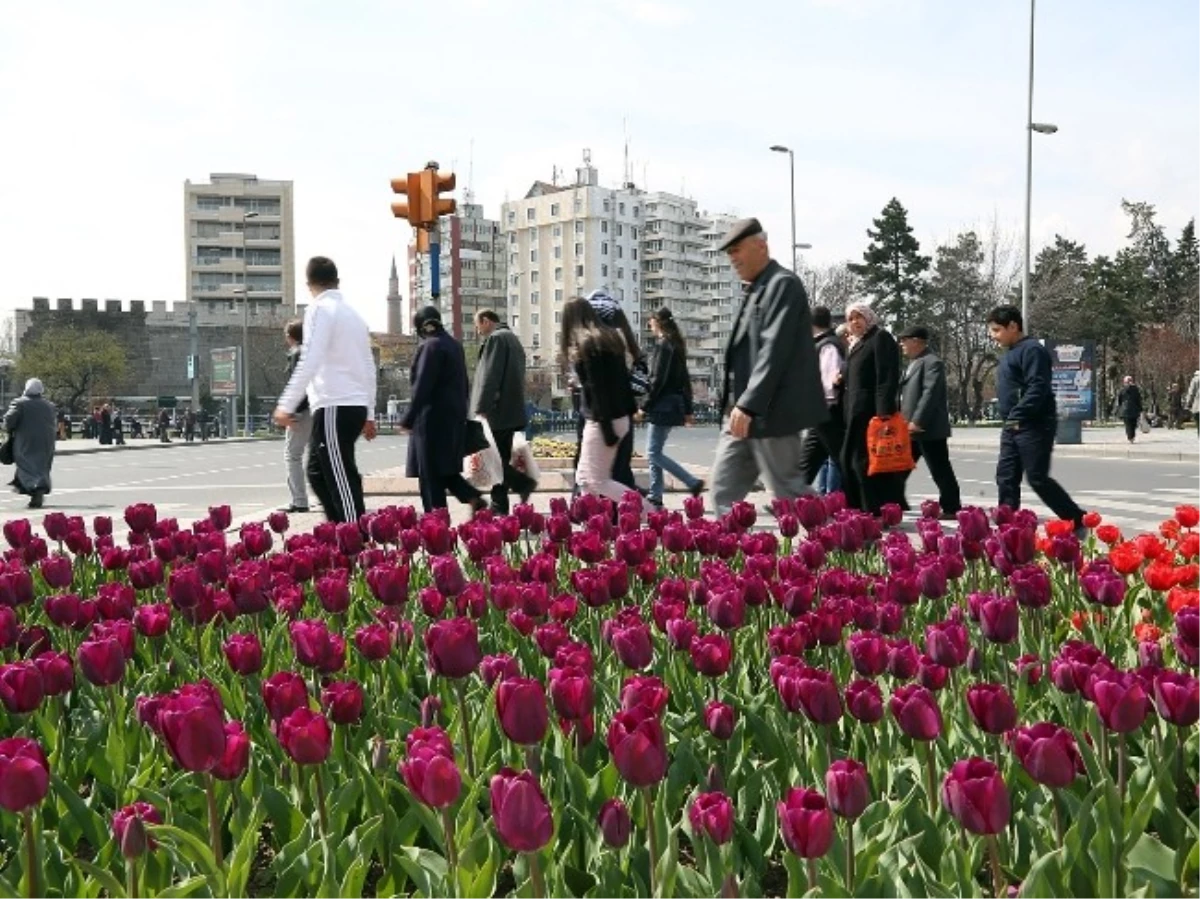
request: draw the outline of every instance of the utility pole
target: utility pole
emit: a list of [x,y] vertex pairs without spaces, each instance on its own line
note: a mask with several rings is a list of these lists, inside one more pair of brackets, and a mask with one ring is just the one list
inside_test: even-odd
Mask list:
[[197,304],[194,299],[189,305],[188,319],[189,323],[189,347],[191,375],[191,403],[193,412],[197,412],[199,405],[199,374],[198,323],[198,315]]

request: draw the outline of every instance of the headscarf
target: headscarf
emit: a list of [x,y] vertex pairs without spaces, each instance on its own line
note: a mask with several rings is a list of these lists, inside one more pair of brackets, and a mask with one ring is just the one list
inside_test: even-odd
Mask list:
[[586,301],[591,305],[601,322],[608,327],[616,327],[617,314],[621,311],[620,303],[601,288],[593,291],[586,297]]
[[24,390],[24,395],[28,397],[39,397],[45,393],[43,382],[37,378],[31,378],[27,380]]
[[[428,333],[432,333],[442,327],[442,323],[440,311],[436,306],[428,305],[419,310],[414,317],[414,327],[418,335],[423,335]],[[436,327],[429,327],[431,325]]]
[[864,318],[868,329],[881,325],[881,321],[878,315],[872,307],[867,302],[854,302],[847,305],[845,312],[847,322],[851,314],[856,312]]
[[1123,382],[1124,385],[1130,385],[1134,383],[1134,378],[1128,375],[1124,377]]

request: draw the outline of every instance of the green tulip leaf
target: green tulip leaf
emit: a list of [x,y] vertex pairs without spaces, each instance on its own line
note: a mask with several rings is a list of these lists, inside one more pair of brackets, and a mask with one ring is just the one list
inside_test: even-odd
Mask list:
[[[125,886],[108,870],[83,859],[73,859],[73,863],[89,878],[97,882],[109,896],[115,899],[126,896]],[[20,895],[15,891],[6,895]]]

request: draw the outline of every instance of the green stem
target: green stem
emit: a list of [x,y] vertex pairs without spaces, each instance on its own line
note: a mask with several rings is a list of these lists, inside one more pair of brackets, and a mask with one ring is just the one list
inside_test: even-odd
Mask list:
[[462,678],[455,680],[455,686],[458,700],[460,717],[463,731],[464,750],[467,763],[467,768],[470,776],[474,781],[476,774],[471,727],[467,706],[465,684]]
[[1126,797],[1126,788],[1127,748],[1126,735],[1123,731],[1119,736],[1118,741],[1118,786],[1120,798],[1123,804]]
[[655,870],[658,857],[657,837],[654,819],[653,798],[653,787],[647,787],[642,790],[648,835],[649,867],[649,879],[650,895],[652,899],[657,895]]
[[527,853],[531,882],[532,894],[535,899],[543,899],[546,895],[545,886],[538,860],[537,852]]
[[817,875],[816,860],[811,858],[807,859],[807,873],[809,889],[810,892],[815,891],[817,887]]
[[987,840],[994,894],[999,899],[1003,899],[1006,895],[1006,887],[1001,867],[999,848],[997,839],[995,835],[988,835]]
[[454,820],[449,807],[444,807],[441,814],[448,870],[448,877],[451,896],[458,896],[457,864],[458,865],[456,846],[454,840]]
[[131,858],[126,860],[126,888],[127,896],[131,899],[138,896],[138,882],[136,864],[136,860]]
[[1065,846],[1064,837],[1065,837],[1061,813],[1055,790],[1048,788],[1053,814],[1058,846]]
[[846,825],[846,857],[845,861],[846,873],[846,888],[848,893],[853,897],[854,891],[854,849],[853,820],[847,820]]
[[37,851],[34,824],[34,812],[32,808],[27,808],[22,812],[27,858],[26,862],[27,868],[27,896],[31,899],[39,895],[37,885],[37,876],[38,870]]
[[928,794],[929,811],[931,819],[936,818],[937,802],[936,777],[932,741],[926,741],[927,790]]
[[313,774],[315,789],[315,795],[322,838],[327,839],[329,835],[329,831],[327,810],[325,790],[321,773],[321,766],[317,765],[313,767]]
[[216,863],[219,867],[224,865],[223,857],[221,833],[221,823],[217,807],[214,777],[210,774],[204,774],[207,805],[210,845]]

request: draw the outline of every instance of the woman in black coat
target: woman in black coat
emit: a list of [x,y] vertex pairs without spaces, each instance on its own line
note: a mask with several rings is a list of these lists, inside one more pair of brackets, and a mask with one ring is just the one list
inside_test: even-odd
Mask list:
[[415,329],[421,340],[411,368],[412,397],[409,408],[399,426],[410,433],[407,460],[407,476],[418,478],[424,511],[428,512],[436,508],[445,508],[447,491],[476,511],[487,507],[483,494],[462,477],[469,392],[465,356],[461,345],[443,327],[438,309],[429,305],[419,311],[414,320]]
[[1122,387],[1117,398],[1117,405],[1118,413],[1124,425],[1127,438],[1131,444],[1135,441],[1139,423],[1144,409],[1142,395],[1132,376],[1125,376]]
[[845,362],[843,408],[846,430],[840,461],[843,475],[843,488],[850,507],[878,514],[883,504],[894,503],[906,508],[903,472],[868,476],[867,431],[872,418],[894,415],[898,409],[900,370],[900,351],[894,338],[882,326],[875,312],[867,304],[855,303],[847,307],[847,324],[854,341]]

